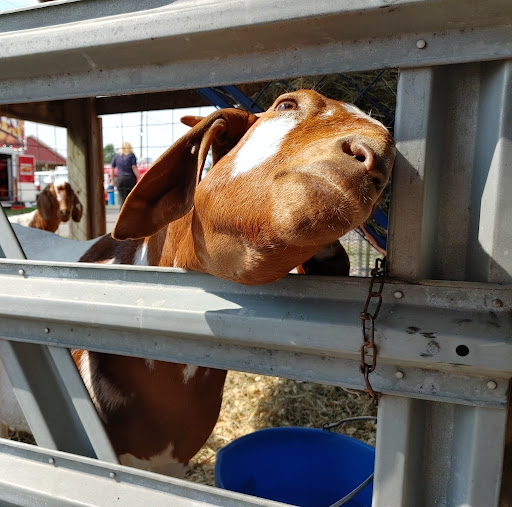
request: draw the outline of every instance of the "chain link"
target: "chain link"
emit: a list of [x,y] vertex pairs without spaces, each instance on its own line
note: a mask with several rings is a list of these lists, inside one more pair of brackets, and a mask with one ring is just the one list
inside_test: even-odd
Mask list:
[[[378,402],[378,394],[373,389],[369,380],[369,374],[375,370],[377,361],[377,348],[375,344],[375,323],[382,304],[382,292],[385,280],[385,259],[376,259],[374,268],[371,272],[371,280],[368,295],[363,310],[360,314],[362,326],[362,335],[363,343],[361,347],[361,361],[360,370],[364,377],[366,387],[366,391],[376,406]],[[373,314],[369,312],[370,305],[374,299],[376,300]],[[371,363],[367,362],[366,354],[371,355]],[[366,322],[370,322],[368,331]],[[377,283],[377,290],[373,289]]]

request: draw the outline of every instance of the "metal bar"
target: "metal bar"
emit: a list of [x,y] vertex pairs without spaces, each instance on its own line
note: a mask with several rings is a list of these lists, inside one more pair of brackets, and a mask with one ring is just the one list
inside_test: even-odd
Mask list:
[[192,483],[158,474],[46,449],[42,449],[26,444],[2,440],[0,444],[0,504],[5,505],[17,505],[31,507],[35,505],[78,506],[89,505],[109,507],[113,505],[130,507],[136,505],[187,507],[196,506],[247,507],[255,506],[268,507],[278,507],[284,504]]
[[[448,0],[441,2],[398,0],[391,5],[385,0],[350,2],[320,1],[313,4],[305,2],[295,3],[292,9],[272,0],[252,0],[250,10],[246,4],[233,1],[183,5],[178,2],[124,0],[117,8],[112,0],[84,0],[83,5],[78,2],[57,3],[41,9],[0,14],[0,30],[3,42],[3,79],[0,88],[0,102],[8,103],[182,89],[200,88],[291,77],[391,67],[437,65],[460,62],[504,59],[512,56],[510,33],[512,10],[508,0],[491,0],[483,4],[469,0]],[[122,34],[116,30],[120,20],[126,28]]]
[[25,259],[26,257],[20,243],[17,238],[5,213],[4,207],[0,206],[0,253],[1,251],[5,257],[16,259]]
[[419,420],[424,414],[425,403],[419,400],[392,396],[383,396],[379,401],[378,419],[376,441],[376,457],[373,496],[373,504],[377,507],[389,505],[396,507],[406,507],[412,505],[420,507],[426,504],[421,501],[424,495],[423,480],[421,474],[421,467],[412,461],[413,457],[419,462],[421,458],[423,450],[421,438],[425,429],[423,421]]
[[52,449],[59,449],[91,457],[97,456],[115,463],[117,458],[105,433],[68,350],[23,343],[10,343],[0,339],[0,356],[14,391],[38,445]]
[[392,505],[396,507],[442,505],[497,506],[500,489],[501,465],[505,433],[505,409],[465,407],[389,396],[383,396],[379,405],[379,421],[377,427],[376,467],[373,505],[380,506]]
[[228,103],[223,96],[218,93],[217,91],[212,88],[198,88],[196,91],[204,98],[209,101],[209,103],[217,107],[222,108],[228,108],[232,107],[232,104]]
[[508,283],[512,282],[512,257],[510,248],[512,244],[512,228],[509,223],[512,212],[512,201],[510,197],[512,190],[512,60],[501,63],[490,63],[481,65],[478,110],[478,121],[475,134],[474,167],[472,182],[471,201],[467,247],[466,279],[478,281]]
[[[70,400],[80,422],[78,430],[85,431],[97,458],[101,460],[113,463],[118,463],[118,459],[113,447],[104,430],[102,422],[92,403],[88,392],[80,378],[75,381],[78,376],[76,367],[72,359],[68,349],[51,346],[48,349],[62,380],[66,385]],[[58,417],[64,417],[61,413]]]
[[228,94],[247,110],[253,113],[257,113],[262,112],[262,109],[253,101],[243,93],[240,89],[235,86],[231,85],[232,86],[226,86],[222,87],[224,91]]
[[[512,211],[510,200],[510,140],[512,136],[511,101],[512,91],[511,62],[474,64],[416,71],[401,72],[399,96],[406,94],[411,99],[398,105],[397,112],[402,118],[396,130],[397,146],[400,152],[393,174],[393,187],[390,217],[394,238],[388,249],[393,276],[405,278],[428,278],[509,283],[512,279],[512,257],[507,253],[512,242],[512,232],[507,219]],[[407,249],[400,248],[405,241],[408,245]]]
[[[432,98],[435,94],[435,68],[427,68],[419,70],[401,71],[397,96],[401,99],[397,102],[395,135],[398,153],[393,172],[392,187],[393,198],[390,207],[390,228],[388,234],[388,252],[391,275],[405,279],[422,279],[429,278],[431,270],[435,229],[434,225],[437,220],[438,196],[430,188],[437,188],[441,142],[439,130],[435,128],[439,118],[432,118],[440,111],[432,106]],[[406,243],[408,248],[402,248]]]
[[[399,81],[396,135],[400,155],[395,166],[389,235],[391,275],[415,280],[433,277],[440,279],[489,281],[509,283],[512,270],[512,259],[507,254],[512,242],[507,216],[502,208],[512,189],[512,184],[505,160],[512,126],[510,95],[510,62],[492,64],[476,64],[402,71]],[[374,492],[376,505],[499,505],[507,413],[504,407],[497,409],[469,407],[384,396],[380,402]],[[492,326],[493,310],[489,308],[487,326]],[[499,298],[491,302],[495,308],[501,305]],[[486,332],[482,327],[476,334],[483,337]],[[511,325],[509,321],[506,325],[510,334]]]
[[[326,279],[294,276],[267,286],[246,287],[197,273],[185,273],[172,269],[47,263],[38,265],[0,261],[0,314],[3,336],[9,339],[110,352],[187,363],[279,375],[341,385],[363,387],[356,364],[359,359],[360,326],[358,312],[368,288],[366,279]],[[510,320],[508,310],[512,304],[512,290],[502,286],[433,282],[427,285],[387,284],[378,326],[379,370],[373,386],[388,392],[404,392],[431,399],[450,399],[463,403],[504,406],[507,379],[511,375],[509,334]],[[400,379],[395,378],[398,363],[406,375]],[[491,307],[496,325],[489,328],[488,321]],[[468,348],[467,356],[456,351],[461,344]],[[487,382],[496,381],[496,389],[488,389]],[[494,308],[493,301],[500,299],[502,307]],[[17,274],[24,269],[24,278]]]

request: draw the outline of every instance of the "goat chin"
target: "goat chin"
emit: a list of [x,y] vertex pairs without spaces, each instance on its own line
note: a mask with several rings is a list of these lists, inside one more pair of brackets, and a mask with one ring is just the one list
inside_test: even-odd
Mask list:
[[[245,284],[266,283],[284,276],[295,267],[304,264],[300,273],[348,273],[348,258],[337,242],[339,236],[362,224],[378,201],[389,178],[395,155],[394,142],[386,128],[354,106],[331,100],[311,90],[302,90],[280,96],[267,111],[257,116],[239,109],[220,110],[205,118],[187,116],[185,123],[193,127],[159,158],[127,197],[112,234],[91,242],[73,242],[37,231],[14,227],[29,259],[135,264],[176,267],[200,271]],[[175,469],[171,464],[186,464],[205,442],[218,419],[226,371],[75,350],[73,356],[116,451],[129,464],[156,471]],[[0,421],[22,427],[14,405],[1,393]],[[202,181],[199,175],[211,147],[214,165]],[[0,375],[1,389],[9,389],[5,375]],[[140,428],[146,428],[143,440],[140,436]]]

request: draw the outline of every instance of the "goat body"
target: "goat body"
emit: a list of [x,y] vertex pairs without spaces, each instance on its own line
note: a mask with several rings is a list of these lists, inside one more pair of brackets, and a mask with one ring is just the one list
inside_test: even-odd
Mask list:
[[[342,235],[363,223],[371,214],[389,177],[395,156],[394,142],[385,127],[353,106],[328,99],[313,91],[302,90],[279,97],[268,111],[258,116],[236,109],[219,110],[206,118],[191,117],[184,121],[194,127],[162,155],[140,181],[125,201],[112,235],[102,237],[81,257],[80,261],[178,267],[207,273],[244,284],[261,284],[280,279],[297,266],[303,266],[301,272],[311,272],[315,265],[306,262],[326,248],[326,259],[338,256],[346,263],[347,259],[335,244]],[[226,372],[209,368],[76,350],[73,356],[121,462],[150,470],[175,474],[203,445],[215,425],[220,408]],[[213,166],[201,182],[200,177],[209,148],[213,150]],[[348,264],[340,270],[347,274]]]
[[48,184],[37,197],[37,209],[31,212],[9,217],[10,222],[25,226],[52,232],[56,232],[61,222],[67,222],[71,217],[75,222],[79,222],[82,216],[83,208],[78,198],[69,184],[67,182],[57,185],[53,183]]

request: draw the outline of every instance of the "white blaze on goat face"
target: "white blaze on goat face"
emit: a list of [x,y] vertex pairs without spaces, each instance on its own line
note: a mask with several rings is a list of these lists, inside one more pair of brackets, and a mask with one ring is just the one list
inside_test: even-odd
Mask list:
[[278,153],[285,138],[289,132],[295,128],[298,122],[296,116],[288,115],[285,117],[273,118],[258,124],[237,154],[234,162],[233,177],[246,173],[262,164],[268,159]]

